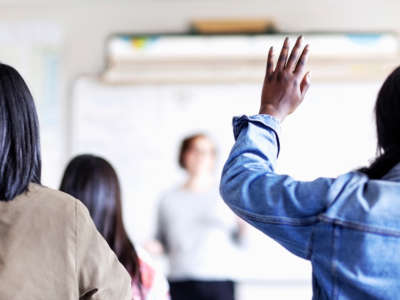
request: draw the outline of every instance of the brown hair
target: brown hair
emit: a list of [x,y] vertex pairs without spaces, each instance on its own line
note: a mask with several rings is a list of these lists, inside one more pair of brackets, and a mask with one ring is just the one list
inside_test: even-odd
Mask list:
[[181,143],[178,160],[179,166],[184,169],[186,169],[184,158],[184,157],[186,153],[191,147],[194,141],[199,138],[205,138],[209,140],[212,140],[205,134],[201,133],[197,133],[189,136],[183,139],[183,140]]

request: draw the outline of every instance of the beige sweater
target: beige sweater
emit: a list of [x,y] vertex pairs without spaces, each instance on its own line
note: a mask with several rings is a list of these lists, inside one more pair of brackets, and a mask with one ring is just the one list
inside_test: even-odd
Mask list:
[[87,210],[81,202],[64,193],[46,188],[35,184],[31,184],[27,193],[20,195],[9,202],[0,201],[0,300],[68,300],[72,299],[121,300],[131,300],[130,277],[100,234],[97,231]]

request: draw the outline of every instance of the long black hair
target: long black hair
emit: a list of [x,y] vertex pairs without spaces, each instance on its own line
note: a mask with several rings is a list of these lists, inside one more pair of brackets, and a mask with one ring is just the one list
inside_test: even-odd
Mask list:
[[65,170],[61,184],[60,190],[69,194],[80,200],[86,205],[95,224],[100,233],[104,236],[110,247],[116,254],[120,261],[125,267],[139,287],[139,291],[142,291],[141,286],[142,281],[141,279],[138,255],[133,244],[130,240],[124,227],[122,214],[120,184],[116,172],[109,162],[102,158],[91,155],[79,155],[72,159]]
[[0,63],[0,201],[9,201],[26,191],[30,182],[40,184],[41,176],[41,162],[38,119],[33,98],[25,82],[18,72],[13,68],[7,65]]
[[372,179],[380,179],[398,163],[400,162],[400,67],[398,67],[390,74],[383,84],[378,94],[378,95],[375,107],[375,112],[377,136],[377,146],[378,156],[374,162],[370,166],[359,170],[367,175]]

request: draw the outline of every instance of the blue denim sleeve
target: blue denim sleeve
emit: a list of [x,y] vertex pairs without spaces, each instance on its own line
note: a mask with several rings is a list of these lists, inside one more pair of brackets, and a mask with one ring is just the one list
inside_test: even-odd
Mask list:
[[279,137],[280,125],[276,119],[268,115],[256,115],[251,117],[245,116],[234,118],[233,123],[236,142],[224,167],[222,175],[220,189],[221,195],[229,207],[239,216],[278,242],[294,254],[304,258],[310,258],[312,249],[311,240],[313,226],[318,221],[318,217],[337,197],[354,176],[351,172],[335,179],[329,178],[319,178],[313,181],[307,182],[296,181],[288,175],[278,175],[274,171],[279,151]]

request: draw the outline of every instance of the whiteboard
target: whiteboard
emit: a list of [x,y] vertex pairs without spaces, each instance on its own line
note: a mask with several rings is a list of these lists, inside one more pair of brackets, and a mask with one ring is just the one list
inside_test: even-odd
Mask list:
[[[76,82],[73,95],[73,154],[92,153],[103,156],[112,162],[120,176],[123,192],[124,216],[128,231],[136,242],[143,242],[151,236],[156,202],[162,192],[182,181],[182,173],[177,164],[177,152],[179,143],[186,135],[197,132],[209,133],[218,144],[218,175],[234,141],[231,124],[233,115],[254,114],[258,111],[261,84],[239,84],[151,85],[129,86],[107,85],[94,78],[85,77]],[[373,106],[380,82],[339,83],[331,84],[318,83],[312,86],[302,106],[282,124],[281,152],[278,164],[278,172],[291,174],[297,179],[307,180],[320,176],[335,176],[366,164],[374,157],[376,145],[373,120]],[[311,279],[311,268],[309,262],[296,257],[253,228],[249,233],[249,246],[242,255],[239,266],[241,278],[279,282],[309,284]]]

